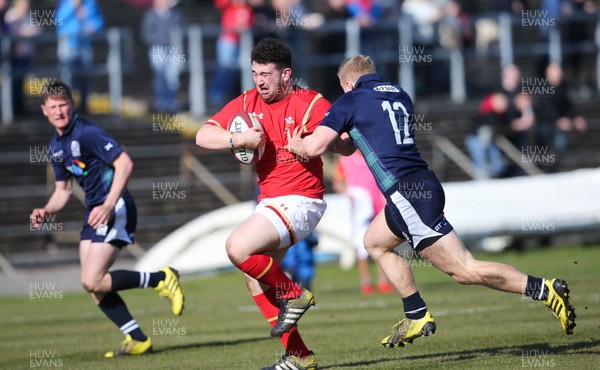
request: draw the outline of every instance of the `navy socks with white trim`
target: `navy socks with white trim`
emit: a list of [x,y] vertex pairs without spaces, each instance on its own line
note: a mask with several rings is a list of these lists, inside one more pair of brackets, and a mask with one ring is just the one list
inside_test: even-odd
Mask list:
[[117,325],[124,335],[129,334],[134,340],[141,341],[147,340],[147,338],[140,328],[136,320],[132,317],[127,308],[125,303],[119,295],[115,292],[108,292],[98,305],[101,310],[111,321]]
[[417,320],[423,318],[427,312],[427,308],[425,302],[421,297],[418,291],[417,292],[405,298],[402,298],[406,318],[413,320]]

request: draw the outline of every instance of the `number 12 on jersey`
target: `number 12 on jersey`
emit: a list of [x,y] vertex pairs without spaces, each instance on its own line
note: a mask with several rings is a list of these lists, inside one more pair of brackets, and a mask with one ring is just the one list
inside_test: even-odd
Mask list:
[[[406,144],[414,144],[414,138],[410,134],[410,128],[409,115],[404,105],[396,100],[392,105],[388,100],[381,102],[382,110],[388,112],[389,119],[393,129],[396,143],[399,145]],[[402,120],[400,127],[396,118],[398,116]],[[401,109],[402,113],[398,114]],[[400,129],[402,126],[403,132]]]

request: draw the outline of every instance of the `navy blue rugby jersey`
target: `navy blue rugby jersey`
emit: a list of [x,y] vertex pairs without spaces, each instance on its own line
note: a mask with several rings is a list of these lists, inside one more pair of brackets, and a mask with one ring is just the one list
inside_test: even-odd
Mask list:
[[66,130],[61,137],[56,131],[49,145],[50,160],[55,174],[55,181],[66,181],[70,176],[74,176],[85,193],[85,202],[88,207],[100,205],[105,201],[111,186],[114,174],[114,167],[110,164],[123,150],[116,141],[97,125],[87,120],[74,115]]
[[379,74],[368,74],[359,78],[353,90],[345,94],[336,101],[326,114],[321,124],[331,128],[339,133],[346,132],[350,135],[357,147],[362,153],[381,191],[385,193],[400,181],[402,177],[413,171],[420,169],[427,169],[427,164],[422,158],[415,144],[413,104],[408,94],[400,86],[385,82]]

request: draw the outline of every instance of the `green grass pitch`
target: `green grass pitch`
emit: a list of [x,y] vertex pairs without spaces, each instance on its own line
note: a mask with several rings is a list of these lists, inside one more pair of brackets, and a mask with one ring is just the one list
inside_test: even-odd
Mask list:
[[[320,369],[597,369],[600,354],[600,247],[567,246],[523,253],[477,254],[479,258],[509,263],[529,274],[545,277],[562,277],[570,282],[572,304],[576,307],[577,323],[573,336],[564,335],[557,319],[539,302],[481,287],[461,286],[422,261],[411,261],[420,291],[437,322],[437,334],[416,341],[405,348],[387,349],[378,344],[402,315],[402,303],[396,295],[361,296],[357,291],[358,275],[356,270],[342,271],[336,264],[319,266],[313,289],[318,304],[301,319],[299,327],[305,341],[316,354]],[[182,317],[173,317],[166,301],[151,290],[130,290],[122,293],[131,311],[147,335],[152,336],[155,353],[147,356],[111,359],[102,358],[104,351],[116,348],[122,339],[120,332],[109,322],[84,293],[67,293],[35,299],[28,297],[0,297],[0,369],[57,368],[72,369],[257,369],[274,363],[282,353],[280,341],[269,337],[269,327],[246,291],[241,273],[233,271],[206,277],[184,277],[182,281],[186,294],[186,308]]]

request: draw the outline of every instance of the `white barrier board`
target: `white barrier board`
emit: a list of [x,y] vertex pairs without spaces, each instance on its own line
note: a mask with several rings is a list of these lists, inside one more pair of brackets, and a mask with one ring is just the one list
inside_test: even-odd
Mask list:
[[[521,233],[547,233],[596,227],[600,226],[600,169],[587,169],[564,173],[494,180],[445,183],[446,204],[445,215],[459,235],[472,237]],[[232,267],[224,248],[226,238],[233,229],[254,210],[254,202],[245,202],[219,209],[196,218],[167,236],[148,251],[135,265],[138,270],[155,270],[167,265],[177,268],[182,273],[193,273],[217,270]],[[350,267],[354,261],[354,250],[350,244],[350,204],[344,196],[336,194],[326,194],[325,199],[329,205],[317,229],[319,236],[318,252],[339,254],[342,267]]]

